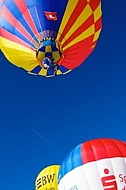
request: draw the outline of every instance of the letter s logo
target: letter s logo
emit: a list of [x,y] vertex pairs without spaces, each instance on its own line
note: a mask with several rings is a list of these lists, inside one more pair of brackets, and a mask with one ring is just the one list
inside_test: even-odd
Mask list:
[[[110,176],[106,176],[101,178],[102,184],[104,188],[104,190],[117,190],[117,185],[116,180],[114,175],[108,175]],[[104,169],[104,173],[107,174],[109,174],[109,170],[108,169]]]

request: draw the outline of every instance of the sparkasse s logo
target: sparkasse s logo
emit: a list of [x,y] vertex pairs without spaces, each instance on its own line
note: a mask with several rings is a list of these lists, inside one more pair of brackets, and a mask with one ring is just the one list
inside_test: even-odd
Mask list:
[[107,175],[101,178],[102,184],[104,188],[104,190],[118,190],[116,180],[114,175],[109,175],[109,171],[106,167],[106,169],[104,169],[104,173]]

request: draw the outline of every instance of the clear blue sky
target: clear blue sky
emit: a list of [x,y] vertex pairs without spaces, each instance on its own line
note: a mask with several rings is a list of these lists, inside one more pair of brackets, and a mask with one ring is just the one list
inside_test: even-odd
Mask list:
[[[103,28],[97,45],[94,51],[83,64],[72,72],[64,76],[48,78],[30,75],[19,69],[8,62],[4,56],[0,64],[0,178],[1,190],[33,190],[35,179],[39,171],[49,165],[60,164],[66,155],[73,148],[80,143],[90,139],[102,137],[110,137],[120,139],[125,141],[126,137],[126,50],[126,0],[102,0],[103,20]],[[34,131],[38,133],[37,135]]]

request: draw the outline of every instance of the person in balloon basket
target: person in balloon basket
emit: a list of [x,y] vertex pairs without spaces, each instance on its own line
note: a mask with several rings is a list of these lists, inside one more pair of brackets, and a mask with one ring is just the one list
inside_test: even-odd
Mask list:
[[53,70],[56,75],[58,65],[54,62],[54,57],[53,59],[50,55],[49,57],[46,57],[44,58],[42,64],[43,62],[43,65],[44,69],[51,70]]

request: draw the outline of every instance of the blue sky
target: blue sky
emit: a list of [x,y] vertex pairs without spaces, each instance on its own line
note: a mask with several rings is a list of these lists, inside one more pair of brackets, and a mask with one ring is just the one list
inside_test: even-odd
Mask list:
[[112,0],[106,1],[102,1],[103,19],[103,28],[97,45],[94,51],[82,65],[67,75],[51,78],[47,78],[30,75],[19,69],[11,64],[0,54],[2,60],[0,63],[0,146],[0,168],[1,190],[6,190],[10,189],[17,190],[33,190],[35,179],[40,170],[50,165],[56,164],[60,164],[66,155],[77,145],[87,140],[102,137],[110,137],[120,139],[125,141],[126,135],[126,66],[125,62],[126,50],[126,14],[125,12],[126,2],[122,0]]

